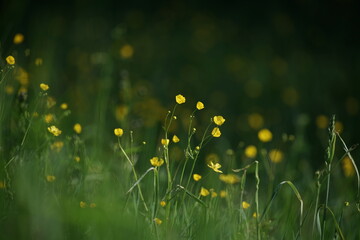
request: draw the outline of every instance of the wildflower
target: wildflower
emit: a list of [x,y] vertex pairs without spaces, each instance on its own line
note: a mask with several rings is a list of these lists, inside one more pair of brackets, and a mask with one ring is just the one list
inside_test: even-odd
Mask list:
[[163,208],[164,207],[166,206],[166,202],[165,201],[161,201],[160,204]]
[[195,150],[200,151],[200,146],[196,146],[195,149]]
[[5,88],[5,92],[9,95],[13,94],[14,92],[14,87],[9,85],[8,84]]
[[175,134],[172,139],[172,140],[174,143],[178,143],[180,140]]
[[213,119],[214,123],[219,126],[221,126],[225,121],[225,119],[221,116],[214,116]]
[[342,132],[344,127],[342,123],[343,122],[337,121],[335,123],[335,130],[340,133]]
[[213,198],[217,197],[218,194],[212,189],[211,190],[211,198]]
[[95,208],[97,206],[96,203],[90,203],[89,207],[90,205],[90,208]]
[[47,123],[51,123],[54,119],[54,118],[52,114],[48,114],[44,116],[44,121]]
[[345,201],[344,204],[347,208],[350,204],[348,201]]
[[78,123],[76,123],[73,128],[74,131],[78,134],[80,134],[82,131],[82,126]]
[[154,157],[150,159],[150,162],[152,166],[157,167],[161,167],[159,166],[163,165],[164,161],[163,159],[156,157]]
[[272,135],[271,131],[265,128],[266,129],[261,129],[258,133],[258,137],[260,141],[264,142],[268,142],[272,140]]
[[320,115],[316,117],[316,124],[318,128],[322,129],[326,129],[328,125],[329,120],[327,116],[323,115]]
[[55,99],[49,96],[47,99],[47,103],[46,104],[48,109],[49,107],[49,109],[56,105],[56,103]]
[[13,43],[16,44],[21,44],[24,40],[24,35],[20,33],[18,33],[14,36]]
[[169,144],[170,140],[168,139],[161,139],[161,144],[165,146],[167,146]]
[[246,209],[250,207],[250,204],[245,201],[243,201],[242,204],[243,209]]
[[51,149],[53,150],[57,150],[55,151],[60,152],[64,145],[65,144],[61,141],[57,141],[55,142],[51,145]]
[[49,132],[53,134],[54,136],[58,136],[63,132],[57,128],[57,127],[53,125],[47,128]]
[[277,149],[272,149],[269,153],[269,157],[272,162],[275,163],[280,163],[283,159],[283,155],[282,151],[281,151]]
[[208,190],[205,188],[201,187],[200,194],[201,196],[205,196],[204,197],[209,195],[210,194],[209,190]]
[[234,184],[240,182],[240,178],[237,175],[233,174],[221,174],[219,177],[220,180],[228,184]]
[[134,50],[132,46],[128,44],[127,44],[123,46],[122,47],[120,50],[120,54],[123,59],[127,59],[132,57],[134,53]]
[[221,190],[220,193],[220,197],[223,198],[227,197],[227,191],[225,190]]
[[193,178],[196,182],[197,181],[201,180],[202,176],[198,174],[193,174]]
[[60,106],[61,109],[66,110],[68,107],[69,106],[65,103],[62,103]]
[[255,211],[252,216],[254,217],[252,218],[257,218],[257,213]]
[[35,65],[37,66],[41,66],[43,63],[43,59],[41,58],[36,58],[35,61]]
[[183,95],[179,94],[178,94],[175,99],[177,100],[175,101],[179,104],[182,104],[186,102],[186,99]]
[[212,131],[211,133],[213,137],[220,137],[221,136],[221,132],[219,128],[217,127],[215,127]]
[[80,160],[81,160],[79,156],[75,156],[74,159],[76,162],[80,162]]
[[209,165],[208,163],[208,167],[212,169],[216,172],[220,173],[224,173],[220,170],[218,170],[222,167],[219,163],[215,163],[215,164],[212,162],[211,161]]
[[121,137],[123,134],[123,129],[119,128],[115,128],[114,130],[114,134],[119,137]]
[[344,174],[347,177],[351,177],[355,175],[355,169],[350,158],[347,155],[342,161],[342,166]]
[[47,177],[46,175],[46,179],[48,182],[52,182],[55,181],[56,177],[52,175],[48,175]]
[[87,203],[83,201],[79,201],[81,202],[79,204],[81,208],[86,208],[87,207]]
[[249,158],[253,158],[256,157],[257,153],[257,149],[254,145],[250,145],[246,147],[245,150],[245,156]]
[[249,115],[247,121],[248,119],[248,123],[251,128],[255,129],[259,129],[263,126],[264,122],[264,120],[262,116],[260,114],[256,113],[253,113]]
[[154,218],[154,222],[158,225],[161,225],[162,224],[162,220],[158,218]]
[[15,63],[15,58],[14,57],[10,55],[10,57],[9,55],[6,59],[6,62],[10,65],[14,65]]
[[200,110],[204,109],[204,104],[200,101],[198,101],[196,105],[196,107],[199,111]]
[[4,189],[6,186],[5,182],[4,181],[0,181],[0,189]]
[[46,84],[42,83],[41,82],[40,87],[43,91],[47,91],[49,88],[50,87]]

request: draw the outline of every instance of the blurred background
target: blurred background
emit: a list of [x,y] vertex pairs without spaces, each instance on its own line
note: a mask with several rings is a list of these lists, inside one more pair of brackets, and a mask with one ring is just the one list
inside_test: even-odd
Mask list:
[[[91,136],[98,136],[94,143],[106,146],[106,136],[102,135],[105,127],[111,129],[120,125],[133,130],[145,141],[147,136],[161,131],[161,124],[167,112],[174,104],[174,96],[179,93],[187,97],[187,104],[178,113],[188,117],[198,100],[203,101],[208,112],[200,114],[198,126],[206,125],[212,115],[223,115],[227,122],[222,128],[223,136],[222,147],[236,149],[244,144],[255,144],[257,140],[257,130],[266,127],[274,133],[274,145],[278,148],[283,137],[289,135],[302,140],[297,149],[303,149],[296,158],[304,160],[315,166],[322,164],[327,138],[327,122],[332,113],[337,115],[337,127],[350,145],[359,142],[359,80],[360,74],[359,35],[359,10],[357,1],[348,0],[326,1],[270,1],[261,4],[253,1],[232,3],[213,1],[88,1],[80,0],[55,2],[51,1],[19,1],[3,0],[0,5],[0,42],[1,64],[5,64],[4,58],[11,54],[16,58],[18,66],[26,69],[30,82],[29,93],[43,81],[51,85],[51,91],[58,103],[67,102],[72,112],[69,123],[80,122]],[[14,40],[18,33],[23,35],[23,39]]]

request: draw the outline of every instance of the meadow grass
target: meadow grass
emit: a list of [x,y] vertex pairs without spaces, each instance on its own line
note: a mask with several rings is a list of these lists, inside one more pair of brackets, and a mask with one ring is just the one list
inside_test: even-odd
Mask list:
[[[259,144],[235,149],[219,149],[224,153],[222,159],[212,153],[211,149],[222,141],[221,129],[227,120],[221,115],[212,116],[207,122],[199,121],[195,124],[199,113],[207,110],[203,102],[196,103],[190,116],[182,115],[180,110],[189,100],[179,93],[172,102],[173,106],[163,117],[162,131],[151,135],[148,142],[140,141],[145,137],[129,128],[124,120],[110,126],[105,118],[107,105],[110,97],[110,75],[104,71],[108,91],[100,92],[94,128],[75,123],[65,124],[71,113],[68,104],[56,104],[55,98],[51,96],[52,85],[28,82],[26,71],[17,66],[12,58],[8,58],[1,68],[0,95],[0,145],[1,167],[0,181],[1,223],[1,235],[7,239],[258,239],[358,239],[360,177],[352,153],[357,146],[348,147],[335,128],[335,115],[330,121],[328,142],[323,168],[313,173],[298,172],[291,156],[292,147],[288,149],[289,153],[273,148],[272,142],[275,134],[265,128],[257,130]],[[287,136],[283,141],[295,147],[296,138]],[[101,145],[108,141],[107,148]],[[182,123],[183,127],[173,127]],[[173,149],[182,149],[176,153]]]

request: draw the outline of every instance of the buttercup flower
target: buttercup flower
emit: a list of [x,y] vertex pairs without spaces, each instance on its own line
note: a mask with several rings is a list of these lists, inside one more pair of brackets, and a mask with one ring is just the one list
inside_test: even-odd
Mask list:
[[47,91],[49,88],[50,87],[46,84],[42,83],[41,82],[40,87],[43,91]]
[[73,128],[76,133],[79,134],[82,132],[82,126],[78,123],[76,123]]
[[165,146],[167,146],[169,144],[170,140],[168,139],[161,139],[161,144]]
[[200,194],[201,196],[205,196],[204,197],[209,195],[210,194],[209,190],[208,190],[205,188],[201,187]]
[[260,141],[264,142],[268,142],[272,140],[272,134],[270,130],[266,129],[263,129],[258,132],[258,137]]
[[46,179],[48,182],[52,182],[55,181],[56,177],[52,175],[48,175],[47,177],[46,175]]
[[197,181],[201,180],[202,176],[198,174],[193,174],[193,178],[196,182]]
[[250,204],[245,201],[243,201],[242,204],[243,209],[246,209],[250,207]]
[[164,207],[166,206],[166,202],[165,201],[161,201],[160,204],[163,208]]
[[159,166],[163,165],[164,161],[163,159],[156,157],[154,157],[150,159],[150,162],[152,166],[157,167],[161,167]]
[[60,106],[61,109],[66,110],[68,107],[69,106],[65,103],[62,103]]
[[63,132],[57,128],[57,127],[53,125],[47,128],[49,132],[53,134],[54,136],[58,136]]
[[275,163],[280,163],[283,159],[283,155],[282,151],[281,151],[277,149],[272,149],[269,153],[269,157],[272,162]]
[[172,139],[172,140],[174,143],[178,143],[180,140],[175,134]]
[[214,116],[213,119],[214,123],[219,126],[220,126],[225,122],[225,118],[222,117],[224,116]]
[[213,137],[220,137],[221,136],[221,132],[219,128],[217,127],[215,127],[212,131],[212,133],[211,133]]
[[20,33],[18,33],[14,36],[13,43],[15,44],[19,44],[23,42],[24,40],[24,35]]
[[179,104],[182,104],[186,102],[186,99],[183,95],[179,94],[178,94],[175,99],[177,100],[175,101]]
[[256,157],[257,153],[257,149],[254,145],[250,145],[246,147],[244,153],[245,151],[245,156],[249,158],[253,158]]
[[204,104],[200,101],[198,101],[196,105],[196,107],[199,111],[200,110],[204,109]]
[[87,207],[87,203],[83,201],[79,201],[81,202],[79,204],[81,208],[86,208]]
[[10,55],[10,57],[9,55],[6,59],[6,62],[10,65],[14,65],[15,63],[15,58],[14,57]]
[[237,175],[233,174],[221,174],[219,177],[220,180],[228,184],[234,184],[240,182],[240,178]]
[[123,134],[123,129],[119,128],[115,128],[114,130],[114,134],[119,137],[121,137]]
[[208,163],[208,167],[212,169],[216,172],[220,173],[224,173],[220,170],[218,170],[222,167],[219,163],[215,163],[215,164],[211,161],[209,165]]
[[162,224],[162,220],[158,218],[154,218],[154,222],[158,225],[161,225]]

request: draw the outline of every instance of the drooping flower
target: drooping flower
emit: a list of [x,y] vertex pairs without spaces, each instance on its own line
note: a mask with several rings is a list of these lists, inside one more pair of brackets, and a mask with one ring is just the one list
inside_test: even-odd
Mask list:
[[10,57],[9,55],[6,59],[6,62],[10,65],[14,65],[15,63],[15,58],[14,57],[10,55]]
[[271,131],[265,128],[266,129],[261,129],[258,133],[258,137],[260,141],[264,142],[268,142],[272,140],[272,135]]
[[78,123],[76,123],[73,128],[76,133],[79,134],[82,132],[82,126]]
[[216,172],[220,173],[224,173],[220,170],[218,170],[222,167],[219,163],[215,163],[215,164],[211,161],[209,165],[208,163],[208,167],[212,169]]
[[123,129],[119,128],[115,128],[114,130],[114,134],[119,137],[121,137],[122,136],[124,132],[123,133]]
[[202,176],[198,174],[193,174],[193,178],[196,182],[197,181],[201,180]]
[[152,166],[157,167],[161,167],[159,166],[163,165],[164,161],[163,159],[156,157],[154,157],[150,159],[150,162]]
[[57,128],[57,127],[53,125],[47,128],[49,132],[53,134],[54,136],[58,136],[63,132]]
[[200,101],[198,101],[196,105],[196,107],[199,111],[200,110],[204,109],[204,104]]
[[220,126],[225,122],[225,118],[222,117],[224,116],[214,116],[213,119],[214,123],[219,126]]
[[175,134],[172,139],[172,140],[174,143],[178,143],[180,140]]
[[207,188],[201,187],[200,194],[201,196],[205,196],[204,197],[209,195],[210,194],[209,190],[205,189]]
[[221,132],[219,128],[217,127],[215,127],[212,131],[211,133],[213,137],[220,137],[221,136]]
[[47,91],[49,88],[50,87],[46,84],[42,83],[41,82],[40,87],[43,91]]
[[243,209],[246,209],[250,207],[250,204],[248,202],[244,201],[243,200],[242,205]]
[[257,153],[257,149],[254,145],[250,145],[246,147],[244,153],[245,151],[245,156],[249,158],[253,158],[256,157]]
[[177,100],[175,101],[179,104],[182,104],[186,102],[186,99],[183,95],[179,94],[178,94],[175,99]]

